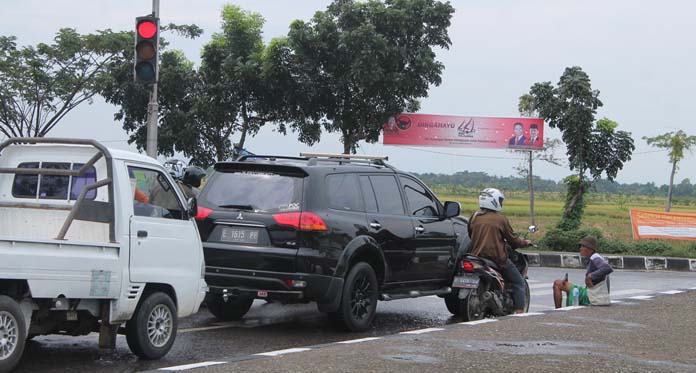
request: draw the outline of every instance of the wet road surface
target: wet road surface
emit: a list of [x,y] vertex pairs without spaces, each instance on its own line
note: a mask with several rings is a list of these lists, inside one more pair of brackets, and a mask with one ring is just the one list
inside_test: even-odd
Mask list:
[[[460,321],[449,314],[442,299],[437,297],[420,298],[379,303],[373,329],[364,333],[348,333],[317,311],[314,303],[295,305],[286,305],[257,301],[243,320],[235,322],[219,322],[203,308],[198,314],[180,321],[177,339],[170,353],[161,360],[152,362],[140,360],[130,353],[124,337],[119,336],[116,350],[106,351],[97,349],[97,334],[80,337],[46,336],[36,338],[28,343],[23,359],[17,371],[68,372],[86,371],[127,372],[148,370],[219,359],[228,359],[239,356],[354,339],[388,335],[410,330],[442,326]],[[696,287],[696,273],[615,271],[611,281],[613,299],[628,298],[645,294],[682,288]],[[552,309],[551,284],[554,279],[561,278],[567,271],[572,282],[582,283],[585,271],[557,268],[530,268],[530,285],[532,297],[530,312]]]

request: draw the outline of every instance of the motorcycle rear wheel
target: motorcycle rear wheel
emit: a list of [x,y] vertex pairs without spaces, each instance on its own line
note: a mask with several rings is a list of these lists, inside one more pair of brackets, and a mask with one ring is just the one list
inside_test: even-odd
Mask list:
[[463,299],[459,299],[459,314],[463,321],[472,321],[484,319],[485,315],[484,309],[482,309],[480,300],[478,296],[478,289],[469,292],[468,296]]

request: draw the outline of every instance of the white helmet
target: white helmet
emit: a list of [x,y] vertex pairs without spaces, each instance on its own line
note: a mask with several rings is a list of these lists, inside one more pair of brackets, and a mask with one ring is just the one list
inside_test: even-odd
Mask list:
[[505,198],[501,191],[495,188],[486,188],[479,193],[479,204],[480,208],[484,208],[490,210],[497,211],[501,211],[503,206],[503,202]]

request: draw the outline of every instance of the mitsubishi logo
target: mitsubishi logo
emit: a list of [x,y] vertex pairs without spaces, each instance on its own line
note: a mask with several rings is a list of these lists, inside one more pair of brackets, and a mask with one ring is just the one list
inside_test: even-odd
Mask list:
[[240,212],[238,216],[235,218],[238,220],[244,220],[244,218],[241,212]]

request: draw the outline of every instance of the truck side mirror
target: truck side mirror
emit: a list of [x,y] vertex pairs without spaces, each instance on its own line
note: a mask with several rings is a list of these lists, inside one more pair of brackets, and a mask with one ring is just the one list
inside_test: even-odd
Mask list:
[[188,214],[189,218],[192,218],[198,215],[198,210],[197,201],[196,197],[190,197],[187,202],[188,206]]
[[459,202],[447,201],[444,205],[445,214],[445,218],[452,218],[460,215],[461,209],[460,203]]

